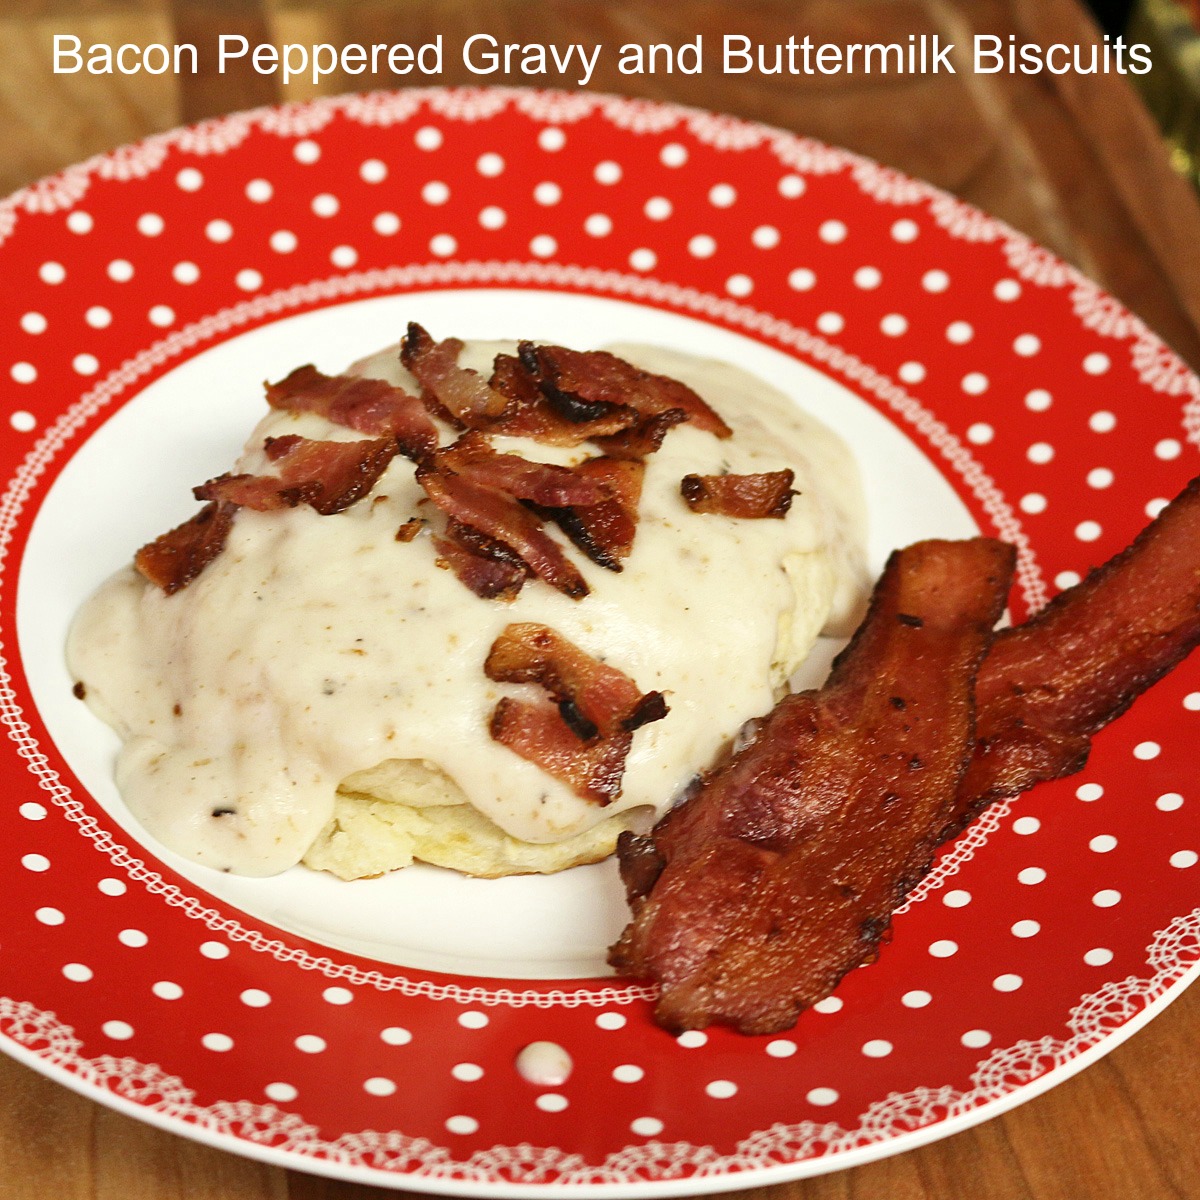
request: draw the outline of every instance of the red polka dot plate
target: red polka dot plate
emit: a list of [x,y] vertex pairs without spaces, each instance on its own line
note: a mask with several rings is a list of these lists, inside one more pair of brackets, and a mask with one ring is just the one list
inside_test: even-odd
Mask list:
[[[371,1183],[477,1195],[696,1193],[776,1181],[851,1165],[945,1135],[1022,1101],[1084,1066],[1150,1018],[1194,975],[1200,944],[1200,841],[1188,813],[1200,802],[1192,750],[1200,724],[1200,663],[1187,662],[1098,738],[1086,772],[992,809],[945,852],[897,917],[892,944],[783,1036],[747,1039],[719,1029],[672,1038],[649,1022],[649,991],[605,974],[602,951],[624,919],[611,863],[548,879],[462,880],[425,867],[352,886],[297,869],[270,881],[216,876],[145,843],[110,782],[115,738],[72,697],[61,648],[74,608],[135,547],[187,511],[186,482],[216,474],[242,440],[260,382],[312,358],[327,371],[394,339],[408,317],[462,336],[529,336],[585,345],[634,338],[735,360],[780,385],[851,441],[866,479],[875,567],[890,547],[930,534],[997,533],[1019,546],[1018,618],[1120,547],[1196,471],[1200,384],[1148,329],[1093,284],[1018,233],[922,183],[805,138],[696,111],[587,94],[433,90],[359,96],[240,114],[147,140],[72,168],[0,202],[3,464],[0,510],[0,711],[4,724],[0,856],[9,891],[0,924],[0,1046],[87,1095],[164,1127],[267,1161]],[[557,1042],[574,1061],[567,1079],[538,1086],[517,1073],[516,1055],[532,1041]]]

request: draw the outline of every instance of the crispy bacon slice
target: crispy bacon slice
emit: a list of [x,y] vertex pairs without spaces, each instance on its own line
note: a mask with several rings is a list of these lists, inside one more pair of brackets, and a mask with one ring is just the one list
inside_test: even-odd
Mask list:
[[612,496],[612,489],[602,480],[586,470],[587,462],[575,468],[529,460],[515,454],[497,453],[479,433],[468,433],[438,454],[439,467],[448,469],[482,487],[502,491],[518,499],[545,506],[595,505]]
[[990,802],[1081,769],[1087,759],[1092,735],[1127,709],[1134,699],[1200,644],[1200,480],[1199,476],[1123,551],[1020,626],[998,632],[976,683],[978,722],[975,752],[945,834],[950,837]]
[[142,547],[135,554],[134,567],[148,580],[170,595],[189,585],[223,549],[232,525],[235,506],[214,501],[206,505],[190,519]]
[[[1011,548],[988,539],[960,543],[924,542],[893,555],[876,590],[868,616],[821,690],[789,696],[763,721],[753,741],[722,764],[643,841],[627,838],[621,852],[629,885],[651,890],[632,896],[635,917],[609,955],[621,974],[652,977],[662,986],[655,1018],[669,1030],[725,1022],[748,1034],[789,1028],[801,1009],[826,996],[846,972],[874,957],[898,901],[927,870],[970,754],[973,710],[971,684],[1008,590],[1013,561]],[[653,854],[663,865],[655,878]]]
[[501,415],[507,404],[507,397],[495,390],[477,372],[458,365],[458,357],[464,346],[461,340],[452,337],[435,343],[429,333],[417,322],[410,322],[401,345],[401,361],[418,380],[427,395],[436,402],[435,412],[440,416],[448,416],[451,422],[459,428],[474,428],[490,422]]
[[681,480],[681,494],[692,512],[742,518],[784,518],[790,509],[793,496],[794,471],[787,470],[750,474],[705,475],[689,474]]
[[639,503],[644,475],[644,462],[637,460],[626,460],[601,457],[588,460],[575,469],[577,474],[601,482],[610,492],[611,498],[594,504],[563,507],[539,507],[538,511],[561,528],[576,546],[598,565],[617,572],[622,571],[622,561],[631,551],[636,533]]
[[293,435],[267,439],[264,444],[268,458],[281,464],[280,476],[223,475],[192,489],[197,499],[218,500],[263,511],[308,504],[323,516],[341,512],[369,493],[397,452],[397,442],[391,438],[353,440],[345,442],[317,441]]
[[419,399],[379,379],[344,376],[327,377],[310,364],[294,370],[280,382],[266,385],[267,399],[272,408],[317,414],[332,422],[371,436],[391,436],[396,438],[404,455],[418,461],[424,460],[436,447],[438,438],[436,428]]
[[434,536],[433,543],[442,561],[470,591],[484,599],[512,600],[519,593],[529,573],[528,568],[510,548],[451,519],[444,534]]
[[483,668],[488,678],[497,682],[540,684],[560,707],[560,713],[581,740],[632,732],[650,722],[664,718],[668,710],[661,692],[642,693],[637,684],[622,672],[589,655],[549,627],[535,622],[509,624],[492,646]]
[[659,450],[666,435],[673,427],[688,420],[688,414],[683,409],[671,408],[654,414],[618,433],[605,437],[596,437],[592,439],[603,451],[605,456],[618,459],[639,460],[645,458]]

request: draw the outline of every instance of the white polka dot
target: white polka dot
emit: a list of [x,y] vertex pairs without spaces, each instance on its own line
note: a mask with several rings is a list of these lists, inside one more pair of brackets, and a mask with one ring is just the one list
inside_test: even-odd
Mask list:
[[622,176],[622,170],[619,164],[610,160],[604,160],[597,164],[593,173],[595,179],[599,184],[611,186],[619,182]]
[[205,957],[211,960],[222,960],[228,957],[230,953],[229,947],[223,943],[212,941],[208,941],[201,944],[199,948],[201,954]]
[[165,227],[164,219],[158,213],[148,212],[140,216],[136,223],[136,228],[143,236],[154,237],[160,236]]
[[827,220],[821,224],[818,230],[818,236],[820,240],[828,244],[838,244],[845,240],[849,231],[844,222],[837,220]]
[[911,243],[919,236],[919,226],[913,221],[907,218],[896,221],[891,228],[891,238],[900,243]]
[[901,1002],[905,1007],[917,1009],[925,1007],[931,1002],[932,998],[931,994],[923,990],[917,989],[906,992],[901,998]]
[[444,181],[434,180],[424,184],[421,192],[422,198],[426,204],[438,206],[446,203],[450,197],[450,188]]
[[639,1066],[632,1064],[622,1064],[613,1069],[612,1076],[615,1081],[623,1083],[637,1083],[644,1077],[644,1070]]
[[1178,458],[1182,451],[1182,445],[1177,439],[1169,438],[1158,441],[1154,450],[1155,456],[1161,460],[1168,461]]
[[670,218],[673,208],[669,200],[661,196],[655,196],[646,201],[643,210],[648,219],[660,221]]
[[854,274],[854,282],[857,287],[864,290],[872,290],[878,287],[882,282],[882,272],[874,266],[864,266],[857,269]]
[[1115,428],[1117,421],[1115,415],[1108,411],[1098,411],[1089,416],[1088,426],[1095,432],[1102,433],[1110,432]]
[[535,1105],[539,1110],[550,1113],[555,1113],[563,1111],[569,1106],[569,1102],[565,1096],[557,1093],[542,1093],[535,1100]]
[[788,174],[781,177],[776,188],[783,197],[793,199],[803,195],[807,189],[804,179],[796,174]]
[[562,190],[559,185],[551,181],[543,181],[534,188],[533,195],[536,202],[543,206],[551,206],[559,203],[562,197]]
[[1013,348],[1016,354],[1023,357],[1031,357],[1039,352],[1042,344],[1040,339],[1035,335],[1027,333],[1018,336],[1013,343]]
[[814,1106],[826,1107],[836,1103],[839,1098],[839,1094],[835,1089],[827,1087],[818,1087],[809,1091],[806,1096],[807,1101]]
[[1109,948],[1098,947],[1089,950],[1083,955],[1083,959],[1086,964],[1092,966],[1103,966],[1112,961],[1114,954]]
[[957,943],[952,940],[947,939],[943,939],[933,942],[928,948],[931,956],[938,958],[947,958],[951,957],[957,953],[959,948]]
[[75,372],[81,375],[88,376],[96,373],[99,368],[99,360],[93,355],[84,353],[77,355],[73,358],[72,365]]
[[738,297],[745,297],[753,291],[753,280],[745,274],[738,273],[731,276],[726,280],[725,289],[731,295]]
[[210,1051],[221,1053],[227,1052],[233,1048],[234,1042],[230,1036],[222,1033],[214,1032],[203,1035],[201,1039],[201,1044]]
[[147,316],[150,323],[160,328],[169,327],[175,320],[175,311],[168,306],[164,305],[154,305],[148,312]]
[[397,1086],[394,1081],[385,1077],[376,1076],[366,1079],[363,1083],[363,1090],[370,1095],[378,1097],[385,1097],[393,1095],[397,1090]]
[[1104,790],[1103,786],[1097,783],[1085,783],[1076,788],[1075,794],[1078,799],[1085,802],[1093,802],[1101,798],[1104,794]]
[[109,277],[116,282],[127,282],[132,279],[135,273],[132,263],[124,259],[115,259],[108,264],[106,271]]
[[816,285],[816,274],[809,268],[796,268],[789,273],[787,281],[792,289],[798,291],[809,291]]
[[1106,908],[1115,906],[1120,902],[1121,898],[1120,892],[1114,889],[1103,889],[1092,895],[1092,903],[1097,907]]
[[705,1090],[706,1094],[715,1099],[725,1099],[730,1098],[736,1094],[738,1089],[736,1084],[728,1080],[715,1080],[706,1085]]
[[446,1120],[445,1127],[449,1132],[460,1135],[467,1135],[475,1133],[478,1129],[479,1125],[477,1120],[467,1115],[454,1115]]
[[902,314],[892,313],[884,315],[880,323],[880,329],[887,337],[899,337],[906,333],[909,327],[907,319]]
[[175,177],[175,182],[180,189],[189,192],[196,192],[203,186],[204,178],[201,172],[192,166],[180,170]]
[[1023,512],[1033,515],[1037,515],[1046,511],[1048,504],[1046,497],[1039,493],[1029,493],[1020,498],[1019,505]]
[[1164,793],[1157,798],[1155,802],[1157,810],[1165,812],[1170,812],[1178,810],[1183,805],[1184,800],[1181,794],[1177,793]]
[[1096,540],[1101,536],[1102,530],[1101,526],[1095,521],[1089,520],[1079,523],[1076,527],[1074,532],[1077,539],[1086,542],[1091,542]]
[[376,215],[371,223],[375,232],[381,236],[393,236],[400,230],[402,223],[398,215],[387,210]]
[[1183,706],[1187,711],[1200,712],[1200,692],[1191,692],[1183,699]]
[[260,272],[251,268],[246,268],[236,272],[235,281],[238,288],[244,291],[254,291],[262,287],[263,278]]
[[284,254],[293,252],[297,248],[298,240],[295,234],[289,230],[277,230],[269,237],[269,244],[272,250],[278,253]]
[[251,202],[259,204],[266,203],[273,197],[274,191],[273,185],[267,180],[262,178],[257,178],[248,182],[245,188],[245,195]]
[[998,976],[992,981],[992,985],[995,990],[1002,992],[1012,992],[1017,990],[1022,986],[1024,981],[1021,976],[1011,973],[1007,973]]
[[44,333],[48,326],[48,322],[43,314],[36,312],[27,312],[21,317],[20,324],[23,331],[32,335]]
[[953,908],[961,908],[971,903],[972,897],[969,892],[961,889],[956,889],[947,892],[943,898],[943,904],[948,907]]
[[374,158],[363,161],[359,169],[359,174],[363,181],[370,184],[377,184],[385,180],[388,175],[387,165],[381,159]]
[[769,225],[760,225],[754,229],[751,235],[752,244],[760,249],[771,249],[778,245],[781,239],[780,231],[775,226]]
[[308,1054],[316,1054],[324,1051],[327,1044],[324,1039],[316,1035],[306,1034],[296,1038],[294,1044],[299,1051]]
[[629,256],[629,263],[635,270],[643,272],[653,269],[657,262],[657,256],[653,250],[645,247],[634,249]]
[[714,207],[726,208],[731,206],[736,202],[737,196],[736,188],[727,183],[719,183],[711,188],[708,194],[709,201]]
[[974,1049],[980,1049],[991,1043],[992,1039],[991,1033],[982,1029],[975,1029],[965,1032],[960,1039],[961,1043],[966,1047]]
[[36,418],[29,412],[22,410],[18,410],[11,414],[9,420],[10,425],[15,431],[24,433],[31,432],[36,428]]
[[630,1125],[630,1131],[639,1136],[648,1137],[656,1136],[664,1130],[663,1122],[653,1117],[640,1117],[633,1120]]
[[282,1082],[274,1082],[267,1085],[264,1089],[264,1093],[269,1099],[279,1103],[287,1103],[296,1099],[298,1095],[297,1089],[292,1085]]
[[498,176],[504,171],[506,164],[504,159],[500,154],[493,152],[487,152],[479,157],[476,163],[476,169],[478,173],[486,177],[493,178]]
[[816,322],[818,330],[827,335],[837,335],[845,329],[845,318],[837,312],[828,311],[819,315]]
[[1024,402],[1029,411],[1040,412],[1048,410],[1053,402],[1052,394],[1044,389],[1034,389],[1026,394]]
[[994,428],[988,423],[976,423],[967,428],[966,434],[968,441],[978,445],[989,444],[994,438]]
[[32,821],[39,821],[43,820],[48,816],[48,812],[44,806],[35,802],[26,802],[21,804],[18,811],[24,819]]
[[998,281],[993,289],[994,297],[1003,302],[1011,302],[1019,298],[1022,292],[1021,285],[1016,279],[1007,278]]
[[343,987],[335,986],[324,989],[322,995],[323,1000],[330,1004],[340,1006],[347,1005],[353,1001],[354,995],[350,990]]
[[824,1014],[830,1014],[835,1013],[841,1010],[844,1003],[839,997],[834,996],[830,996],[813,1005],[813,1011]]
[[468,1062],[461,1062],[454,1065],[451,1069],[451,1073],[454,1078],[463,1082],[476,1082],[484,1076],[484,1069],[476,1063]]
[[1017,878],[1020,883],[1024,885],[1036,885],[1042,883],[1046,879],[1047,875],[1046,871],[1042,868],[1038,867],[1027,867],[1018,872]]
[[63,265],[55,261],[48,261],[40,265],[39,276],[43,282],[52,285],[59,285],[65,280],[67,272]]
[[62,968],[62,975],[70,981],[82,983],[90,981],[94,975],[93,971],[83,963],[66,963]]
[[130,948],[143,948],[149,943],[149,937],[145,932],[136,928],[127,928],[120,931],[117,936],[120,943]]
[[1164,498],[1156,498],[1147,503],[1144,510],[1147,516],[1152,520],[1157,518],[1170,502]]
[[112,1020],[102,1023],[102,1032],[110,1039],[123,1041],[132,1038],[134,1034],[134,1030],[132,1026],[125,1022],[117,1020]]
[[206,237],[211,241],[218,244],[228,242],[233,236],[234,232],[233,227],[229,221],[222,219],[215,219],[208,222],[205,228]]
[[566,136],[563,130],[557,127],[548,127],[540,131],[538,138],[538,145],[547,152],[556,152],[562,149],[566,143]]
[[127,885],[121,880],[114,878],[104,878],[99,881],[97,885],[98,890],[103,894],[110,897],[118,897],[124,895],[127,891]]
[[612,232],[613,222],[608,215],[601,213],[595,213],[589,215],[584,222],[584,228],[586,233],[593,237],[603,237]]
[[1195,866],[1200,857],[1195,851],[1189,850],[1182,850],[1174,853],[1169,857],[1169,862],[1172,867],[1180,869],[1187,869]]
[[902,364],[898,370],[898,375],[902,382],[912,385],[919,384],[925,379],[927,374],[925,366],[921,362],[909,361]]
[[454,254],[457,249],[457,241],[452,235],[445,233],[434,235],[429,244],[431,252],[437,256],[445,258]]
[[1011,927],[1011,931],[1014,936],[1023,939],[1034,937],[1040,932],[1041,927],[1038,921],[1029,919],[1026,919],[1015,922]]
[[43,855],[30,853],[22,856],[21,861],[23,867],[32,872],[40,873],[48,870],[50,866],[50,860]]
[[330,259],[332,264],[341,269],[348,269],[354,266],[358,260],[358,251],[350,245],[340,245],[331,250]]
[[1158,757],[1161,752],[1161,747],[1158,743],[1151,741],[1144,741],[1135,746],[1133,753],[1134,757],[1142,761],[1148,761]]
[[440,129],[426,125],[417,130],[414,136],[414,142],[419,149],[426,151],[433,151],[441,147],[443,143],[443,135]]
[[1105,373],[1111,368],[1111,361],[1107,355],[1101,352],[1095,352],[1087,355],[1084,359],[1082,364],[1085,372],[1091,375],[1100,375]]
[[1112,470],[1104,467],[1097,467],[1089,471],[1086,478],[1089,486],[1095,489],[1104,489],[1111,486],[1114,481],[1114,474]]
[[1094,837],[1089,841],[1089,847],[1093,852],[1100,853],[1109,853],[1117,846],[1118,842],[1114,836],[1105,834]]
[[776,1039],[767,1044],[765,1048],[767,1055],[776,1058],[787,1058],[793,1056],[797,1051],[796,1043],[787,1039]]
[[177,283],[187,285],[194,284],[200,277],[200,269],[195,263],[188,261],[183,261],[176,264],[172,270],[172,274]]
[[688,153],[685,147],[678,143],[667,143],[660,152],[659,157],[663,165],[673,168],[678,168],[688,161]]
[[626,1017],[620,1013],[612,1012],[604,1012],[597,1015],[595,1023],[601,1030],[611,1031],[623,1028],[626,1023]]
[[184,989],[178,984],[172,981],[158,981],[152,985],[151,990],[156,997],[168,1001],[173,1001],[183,997]]
[[67,227],[73,233],[80,235],[89,233],[94,227],[94,220],[90,213],[80,210],[70,212],[66,220]]
[[861,1051],[863,1055],[872,1058],[883,1058],[891,1054],[894,1048],[892,1043],[883,1039],[872,1039],[863,1044]]
[[959,320],[953,322],[946,328],[945,335],[947,340],[954,344],[966,344],[974,338],[974,330],[972,325],[965,321]]
[[482,227],[491,230],[501,229],[507,223],[507,214],[504,209],[494,205],[486,207],[480,211],[478,219]]
[[10,370],[10,375],[14,382],[21,384],[30,384],[36,381],[38,373],[34,365],[28,362],[23,361],[13,364]]
[[464,1028],[475,1030],[481,1029],[487,1026],[489,1022],[489,1018],[485,1013],[475,1010],[469,1010],[459,1015],[458,1022]]
[[293,154],[296,160],[302,164],[311,165],[321,158],[321,147],[315,142],[310,139],[305,139],[298,142],[293,149]]
[[239,998],[244,1005],[254,1008],[262,1008],[268,1006],[272,1001],[271,995],[260,989],[252,988],[242,991]]
[[989,384],[989,380],[987,376],[979,372],[972,372],[964,376],[961,382],[962,390],[970,395],[980,395],[987,391]]
[[707,1036],[703,1031],[697,1030],[691,1030],[681,1033],[676,1039],[677,1043],[683,1048],[694,1049],[704,1046],[708,1040]]
[[314,214],[323,218],[330,218],[337,214],[340,208],[340,202],[337,197],[329,193],[321,193],[313,197],[311,208]]
[[944,270],[934,269],[926,272],[922,278],[922,288],[931,293],[940,293],[946,291],[950,284],[950,278]]
[[542,234],[534,237],[529,244],[530,252],[535,256],[541,258],[548,258],[554,255],[558,248],[556,240],[550,235]]
[[1018,818],[1013,822],[1012,829],[1017,835],[1027,836],[1038,832],[1041,827],[1041,824],[1038,818],[1030,816],[1023,816]]
[[1076,572],[1067,570],[1058,573],[1055,577],[1054,581],[1057,587],[1061,590],[1066,590],[1077,585],[1081,580],[1081,576]]
[[380,1034],[380,1039],[386,1044],[393,1046],[401,1046],[409,1044],[413,1038],[411,1032],[405,1028],[393,1026],[383,1029]]

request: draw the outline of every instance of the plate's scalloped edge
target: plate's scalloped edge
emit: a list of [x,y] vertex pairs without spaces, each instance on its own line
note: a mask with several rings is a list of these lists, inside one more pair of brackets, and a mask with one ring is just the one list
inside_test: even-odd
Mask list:
[[[1018,581],[1029,608],[1037,609],[1047,601],[1046,587],[1028,539],[1012,506],[966,445],[914,397],[867,363],[808,331],[770,314],[691,288],[640,276],[552,263],[502,262],[443,262],[337,275],[253,298],[210,315],[159,340],[109,374],[62,414],[32,447],[0,498],[0,592],[15,525],[46,468],[86,423],[140,379],[185,352],[259,320],[318,303],[389,294],[421,286],[529,284],[548,285],[594,295],[648,300],[676,311],[710,317],[800,352],[877,398],[928,441],[969,488],[1001,534],[1018,548]],[[0,720],[39,785],[72,823],[135,882],[234,941],[333,978],[430,999],[517,1007],[602,1006],[654,999],[656,990],[644,985],[610,983],[571,990],[494,988],[410,978],[315,956],[221,914],[168,881],[112,838],[75,798],[32,735],[8,674],[0,629]],[[997,823],[985,816],[920,884],[921,895],[937,887],[980,847]]]
[[603,93],[510,88],[431,87],[339,95],[233,113],[158,134],[93,157],[40,180],[0,200],[0,247],[16,229],[20,213],[50,213],[72,209],[87,193],[94,178],[121,181],[145,178],[161,168],[172,149],[197,156],[221,155],[236,149],[256,130],[286,138],[303,138],[319,132],[339,115],[365,126],[386,127],[404,123],[423,112],[466,123],[487,120],[510,108],[544,124],[569,124],[597,114],[615,127],[634,134],[658,134],[681,126],[697,141],[726,152],[744,152],[765,145],[780,164],[810,177],[846,172],[859,189],[881,204],[926,207],[937,225],[953,237],[967,242],[1000,243],[1006,260],[1019,279],[1039,287],[1070,288],[1072,311],[1082,325],[1100,335],[1126,341],[1137,378],[1156,392],[1185,400],[1182,420],[1188,440],[1200,444],[1200,379],[1154,332],[1098,284],[1029,237],[948,192],[864,156],[781,129],[693,107]]
[[778,1171],[809,1162],[814,1170],[832,1169],[828,1159],[895,1140],[946,1121],[984,1118],[981,1110],[1058,1071],[1102,1043],[1178,983],[1200,960],[1200,908],[1177,917],[1156,933],[1146,955],[1152,974],[1109,982],[1082,997],[1069,1013],[1067,1038],[1026,1039],[993,1051],[976,1065],[969,1090],[924,1085],[870,1104],[853,1128],[808,1120],[794,1124],[778,1123],[740,1139],[729,1155],[710,1146],[652,1140],[626,1146],[596,1162],[554,1147],[496,1145],[459,1159],[450,1148],[394,1130],[362,1130],[329,1139],[297,1113],[247,1100],[197,1104],[194,1090],[159,1066],[110,1055],[88,1058],[72,1028],[29,1002],[0,997],[0,1033],[33,1059],[70,1073],[91,1092],[115,1098],[207,1134],[309,1160],[364,1170],[393,1179],[515,1185],[614,1185],[701,1179],[751,1171]]

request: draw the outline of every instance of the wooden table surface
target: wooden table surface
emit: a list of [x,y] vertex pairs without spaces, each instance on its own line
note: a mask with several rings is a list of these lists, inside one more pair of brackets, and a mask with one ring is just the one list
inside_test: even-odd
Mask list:
[[[734,31],[771,44],[808,31],[816,41],[903,40],[911,33],[935,33],[962,46],[978,31],[1043,43],[1084,41],[1098,35],[1074,0],[682,0],[591,4],[577,0],[143,0],[0,0],[0,194],[113,145],[188,121],[245,107],[318,94],[308,83],[287,87],[249,73],[219,76],[210,63],[195,78],[53,76],[50,46],[54,33],[73,33],[84,41],[187,41],[211,46],[217,33],[242,33],[256,41],[423,41],[441,32],[450,50],[476,31],[515,41],[598,42],[712,40]],[[685,102],[756,119],[850,147],[946,188],[1028,233],[1096,277],[1167,339],[1194,366],[1200,365],[1200,207],[1186,185],[1172,174],[1156,130],[1124,79],[1118,76],[1035,77],[969,74],[907,77],[666,76],[629,79],[615,73],[612,55],[590,83],[593,88]],[[1200,989],[1193,989],[1131,1041],[1069,1082],[1005,1116],[920,1150],[834,1175],[740,1194],[763,1200],[830,1200],[834,1197],[1113,1200],[1200,1196]],[[0,1055],[0,1196],[5,1200],[267,1200],[351,1200],[381,1193],[242,1160],[153,1129],[85,1100]],[[393,86],[394,79],[333,77],[318,92]],[[444,82],[476,84],[447,52]],[[552,86],[570,82],[552,76],[532,82]],[[530,83],[496,76],[486,82]]]

